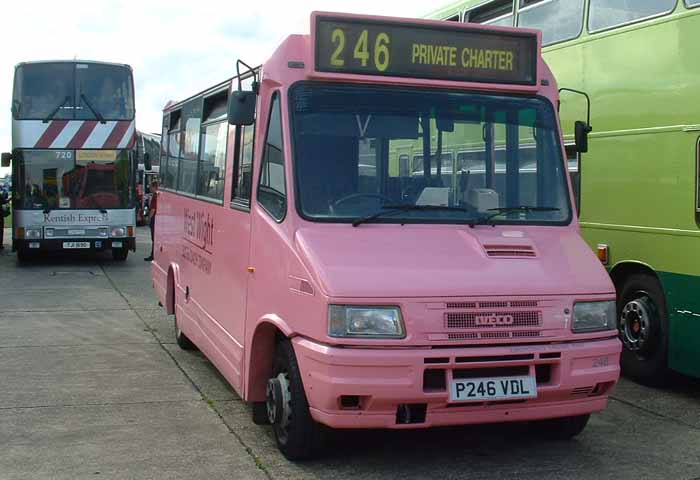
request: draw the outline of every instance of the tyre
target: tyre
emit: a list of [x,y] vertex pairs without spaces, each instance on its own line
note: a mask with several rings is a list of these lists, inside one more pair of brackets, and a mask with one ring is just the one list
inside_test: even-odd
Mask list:
[[622,286],[618,301],[618,325],[620,336],[624,346],[621,357],[621,367],[624,374],[640,383],[651,386],[661,386],[667,378],[668,328],[668,320],[663,291],[658,281],[649,275],[636,274],[628,277]]
[[267,408],[267,402],[252,402],[252,415],[253,423],[257,425],[269,425],[270,423]]
[[277,445],[279,449],[288,460],[302,460],[311,458],[317,453],[320,443],[320,425],[315,422],[311,416],[300,373],[292,345],[289,341],[284,340],[277,345],[273,369],[273,376],[268,380],[266,401],[269,421],[272,425]]
[[568,440],[577,436],[584,430],[591,416],[587,414],[578,416],[557,418],[540,421],[536,423],[537,428],[540,435],[548,439],[555,440]]
[[196,350],[196,346],[182,331],[179,327],[177,321],[177,317],[175,317],[174,323],[175,329],[175,333],[176,341],[178,345],[181,349],[189,351],[192,350]]
[[29,262],[32,258],[32,255],[27,249],[23,248],[18,248],[16,251],[17,257],[17,261],[20,263],[25,263]]
[[112,254],[113,260],[118,261],[124,261],[127,259],[128,255],[128,249],[124,248],[119,248],[115,249],[112,249]]

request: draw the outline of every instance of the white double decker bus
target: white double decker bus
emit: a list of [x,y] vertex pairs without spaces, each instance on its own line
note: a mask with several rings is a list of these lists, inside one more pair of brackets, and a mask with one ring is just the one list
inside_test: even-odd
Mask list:
[[135,113],[132,69],[129,65],[87,61],[43,61],[18,64],[15,68],[12,104],[12,153],[2,153],[2,166],[12,165],[13,178],[12,199],[12,246],[21,261],[40,251],[111,251],[115,260],[126,260],[129,250],[135,250],[136,196]]

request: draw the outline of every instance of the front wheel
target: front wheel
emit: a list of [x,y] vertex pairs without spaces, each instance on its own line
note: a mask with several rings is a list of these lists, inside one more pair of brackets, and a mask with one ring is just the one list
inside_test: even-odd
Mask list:
[[124,261],[127,259],[128,255],[128,249],[124,248],[119,248],[115,249],[112,249],[112,254],[113,260],[118,261]]
[[540,421],[536,423],[539,433],[546,438],[554,440],[567,440],[573,438],[583,432],[591,416],[587,414],[578,416],[557,418]]
[[624,374],[643,384],[654,386],[662,385],[667,377],[668,323],[663,292],[658,281],[649,275],[637,274],[629,277],[623,284],[620,295],[618,305],[619,331],[624,347],[621,357],[621,367]]
[[17,261],[20,263],[25,263],[29,262],[32,258],[32,255],[27,248],[19,248],[16,250],[17,256]]
[[292,345],[289,341],[285,340],[278,344],[273,367],[273,375],[268,381],[266,399],[268,418],[272,425],[277,445],[279,449],[288,460],[302,460],[311,458],[317,451],[320,443],[320,425],[315,422],[311,416],[300,373]]

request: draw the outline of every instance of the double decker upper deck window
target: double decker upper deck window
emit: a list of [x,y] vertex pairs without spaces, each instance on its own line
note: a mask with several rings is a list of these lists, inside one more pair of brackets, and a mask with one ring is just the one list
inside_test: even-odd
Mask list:
[[465,16],[465,22],[502,26],[513,26],[513,0],[496,0],[474,9],[468,12]]
[[518,15],[518,26],[542,30],[543,40],[543,45],[550,44],[572,39],[578,37],[583,28],[584,0],[520,0],[520,9]]
[[627,0],[590,0],[589,13],[588,29],[593,32],[607,29],[615,26],[622,25],[671,12],[677,4],[677,0],[635,0],[634,2]]

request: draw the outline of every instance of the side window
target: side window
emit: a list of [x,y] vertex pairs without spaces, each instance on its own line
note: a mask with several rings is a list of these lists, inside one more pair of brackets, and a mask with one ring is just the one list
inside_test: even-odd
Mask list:
[[700,0],[685,0],[685,2],[687,7],[691,7],[700,6]]
[[697,144],[696,159],[696,212],[700,214],[700,137]]
[[226,152],[228,132],[227,111],[228,89],[204,99],[203,116],[203,125],[201,131],[201,149],[199,159],[198,171],[197,194],[208,198],[223,201],[225,170]]
[[460,20],[460,15],[458,14],[456,14],[444,19],[444,21],[450,21],[459,22]]
[[165,114],[163,118],[162,127],[162,132],[160,144],[159,148],[160,152],[160,159],[159,163],[160,167],[160,181],[164,186],[164,180],[167,170],[167,139],[169,123],[169,114]]
[[670,12],[676,7],[677,0],[590,0],[588,27],[589,31],[593,32],[602,30]]
[[[236,136],[238,144],[236,155],[238,161],[234,167],[235,171],[234,186],[232,193],[232,203],[246,208],[250,206],[250,201],[252,185],[252,171],[255,130],[255,123],[249,126],[237,127],[237,131]],[[242,90],[251,90],[252,86],[253,76],[242,82]]]
[[280,97],[278,92],[273,96],[262,160],[260,179],[257,194],[258,203],[274,218],[278,221],[282,220],[286,213],[286,189],[282,131]]
[[167,136],[168,149],[168,153],[165,178],[164,179],[164,185],[168,188],[177,189],[178,169],[179,165],[180,149],[181,123],[181,109],[170,113],[169,124]]
[[177,190],[185,193],[196,194],[197,174],[197,165],[200,135],[200,128],[202,109],[202,98],[197,98],[187,103],[183,106],[182,113],[184,132],[184,136],[182,144],[182,152],[178,175],[178,185]]
[[496,0],[476,8],[470,11],[465,14],[465,22],[503,26],[513,26],[514,15],[513,0]]
[[584,0],[520,0],[520,8],[517,22],[519,27],[533,28],[542,30],[543,44],[547,45],[575,38],[579,36],[583,28]]

